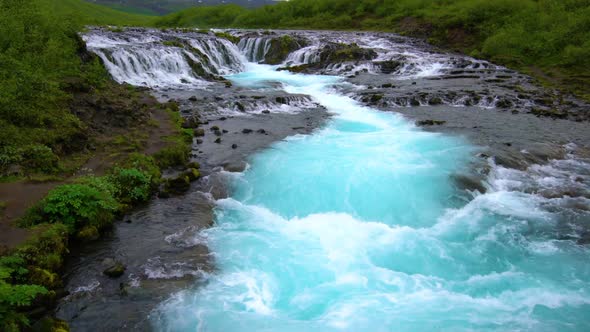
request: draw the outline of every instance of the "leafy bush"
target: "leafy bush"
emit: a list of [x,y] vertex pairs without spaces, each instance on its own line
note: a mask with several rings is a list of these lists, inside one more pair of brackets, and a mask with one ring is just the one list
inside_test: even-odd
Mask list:
[[116,197],[118,201],[125,204],[129,204],[146,201],[150,196],[152,184],[152,180],[150,175],[139,170],[140,169],[132,168],[128,169],[116,168],[110,178],[116,189]]
[[85,184],[69,184],[60,186],[50,191],[46,198],[41,201],[23,220],[25,225],[37,224],[42,222],[53,223],[63,223],[67,228],[71,234],[85,226],[93,226],[100,229],[111,223],[114,217],[114,213],[118,210],[119,205],[110,192]]
[[190,151],[190,146],[183,142],[173,142],[173,145],[162,149],[154,155],[158,165],[162,169],[164,169],[175,166],[184,165],[187,161],[189,157]]
[[22,156],[23,160],[21,164],[29,171],[50,173],[56,171],[58,168],[59,158],[53,153],[52,149],[46,146],[42,145],[33,145],[25,147],[22,151]]
[[0,329],[3,331],[21,331],[20,327],[28,325],[28,321],[25,315],[17,310],[30,305],[37,295],[47,293],[47,289],[38,285],[34,285],[20,284],[28,272],[28,270],[23,267],[25,263],[24,259],[15,256],[0,257]]
[[42,225],[33,230],[35,234],[26,244],[19,247],[9,255],[0,257],[0,331],[20,331],[30,323],[21,309],[28,309],[33,300],[41,296],[50,297],[55,294],[41,285],[57,286],[61,283],[56,272],[62,266],[63,256],[67,251],[68,234],[65,226],[61,224],[54,225]]

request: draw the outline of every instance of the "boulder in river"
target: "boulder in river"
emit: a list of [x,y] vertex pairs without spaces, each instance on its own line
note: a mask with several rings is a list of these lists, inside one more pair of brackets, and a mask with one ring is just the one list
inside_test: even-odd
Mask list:
[[111,278],[117,278],[124,274],[126,268],[122,263],[118,262],[116,262],[116,263],[103,271],[104,272],[102,273]]

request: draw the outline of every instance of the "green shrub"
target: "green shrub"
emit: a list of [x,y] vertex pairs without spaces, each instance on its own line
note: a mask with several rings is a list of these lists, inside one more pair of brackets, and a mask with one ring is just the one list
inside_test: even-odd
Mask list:
[[22,158],[21,165],[28,171],[50,173],[55,172],[58,168],[59,158],[53,153],[52,149],[46,146],[42,145],[33,145],[25,147],[22,151]]
[[48,297],[54,292],[49,292],[43,285],[50,287],[60,286],[61,282],[56,272],[62,265],[63,257],[67,251],[68,234],[65,226],[61,224],[41,225],[33,230],[34,236],[23,245],[14,250],[10,255],[0,257],[0,331],[20,331],[30,323],[21,309],[29,307],[38,296]]
[[116,188],[116,194],[115,196],[119,202],[126,204],[131,204],[146,201],[150,196],[152,185],[152,180],[150,175],[141,171],[141,170],[134,168],[127,169],[123,168],[116,168],[113,173],[109,178]]
[[28,270],[24,268],[25,261],[17,256],[0,257],[0,330],[5,331],[21,331],[20,327],[29,325],[27,318],[23,313],[19,312],[19,308],[29,306],[38,295],[47,293],[47,289],[38,285],[29,285],[20,283],[28,273]]
[[119,167],[124,168],[134,168],[142,171],[145,175],[149,177],[151,181],[152,189],[155,189],[159,183],[161,176],[160,168],[158,166],[154,158],[154,157],[146,155],[139,153],[132,153],[127,157],[125,161],[119,164]]
[[85,226],[94,226],[100,229],[110,224],[114,217],[114,213],[119,209],[119,205],[110,192],[85,184],[78,183],[59,186],[51,191],[23,220],[24,225],[36,224],[41,222],[54,223],[62,223],[67,226],[69,232],[73,233]]
[[187,161],[189,157],[190,151],[190,146],[182,142],[178,142],[171,146],[162,149],[154,155],[158,165],[161,169],[165,169],[170,167],[184,165]]

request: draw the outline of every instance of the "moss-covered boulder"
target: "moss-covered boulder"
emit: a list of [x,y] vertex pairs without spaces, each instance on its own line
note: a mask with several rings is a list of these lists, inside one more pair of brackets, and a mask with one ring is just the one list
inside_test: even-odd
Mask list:
[[367,61],[377,58],[378,54],[374,50],[370,49],[362,48],[355,43],[350,44],[336,43],[330,43],[323,48],[320,54],[320,63],[325,64],[329,64],[346,62]]
[[188,178],[190,182],[197,180],[201,175],[198,169],[194,168],[189,168],[188,170],[183,173],[188,177]]
[[265,57],[265,63],[273,65],[279,64],[286,60],[289,54],[297,50],[307,46],[307,41],[302,38],[286,35],[280,37],[274,38],[270,41],[270,45]]
[[103,271],[104,272],[102,273],[111,278],[117,278],[123,275],[126,269],[126,267],[122,264],[118,262]]
[[184,193],[189,190],[190,186],[190,181],[189,177],[185,174],[184,173],[174,178],[168,179],[165,184],[165,191],[171,194],[180,194]]

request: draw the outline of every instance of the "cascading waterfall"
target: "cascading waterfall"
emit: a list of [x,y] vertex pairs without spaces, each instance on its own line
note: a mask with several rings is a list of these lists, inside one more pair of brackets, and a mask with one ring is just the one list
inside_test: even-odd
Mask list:
[[208,36],[196,38],[185,37],[181,40],[186,43],[188,47],[169,46],[160,38],[154,38],[153,36],[122,39],[116,36],[108,35],[101,31],[96,31],[84,36],[88,48],[100,56],[108,70],[116,81],[136,85],[154,87],[169,87],[198,86],[207,85],[207,81],[191,67],[189,60],[201,66],[204,72],[211,75],[225,75],[240,72],[247,61],[234,44],[224,39]]
[[264,61],[265,57],[269,50],[271,45],[271,39],[266,37],[246,37],[248,38],[243,38],[239,41],[238,46],[240,50],[246,57],[249,61],[254,62],[259,62]]
[[208,39],[192,39],[189,41],[190,45],[198,50],[208,58],[208,62],[207,67],[211,73],[225,75],[237,73],[243,70],[245,61],[244,56],[239,51],[234,44],[224,39],[219,38],[212,38]]
[[544,331],[589,329],[590,325],[585,318],[590,312],[590,269],[586,268],[590,252],[571,241],[560,241],[552,231],[560,216],[549,206],[560,202],[523,192],[515,177],[526,178],[527,171],[506,178],[506,169],[494,166],[487,194],[475,194],[467,204],[448,179],[466,167],[474,148],[460,139],[420,131],[400,117],[361,106],[330,87],[338,81],[336,77],[291,74],[274,71],[267,66],[251,65],[247,72],[230,77],[237,85],[256,86],[268,81],[281,81],[288,92],[308,94],[335,114],[330,124],[312,135],[292,137],[253,157],[250,168],[242,174],[227,174],[234,188],[232,197],[218,201],[216,225],[199,234],[215,254],[219,272],[210,276],[205,286],[180,292],[162,304],[152,318],[156,329],[164,331],[406,331],[527,330]]
[[285,62],[287,64],[291,66],[316,63],[320,61],[320,47],[316,45],[305,47],[295,51],[290,54]]

